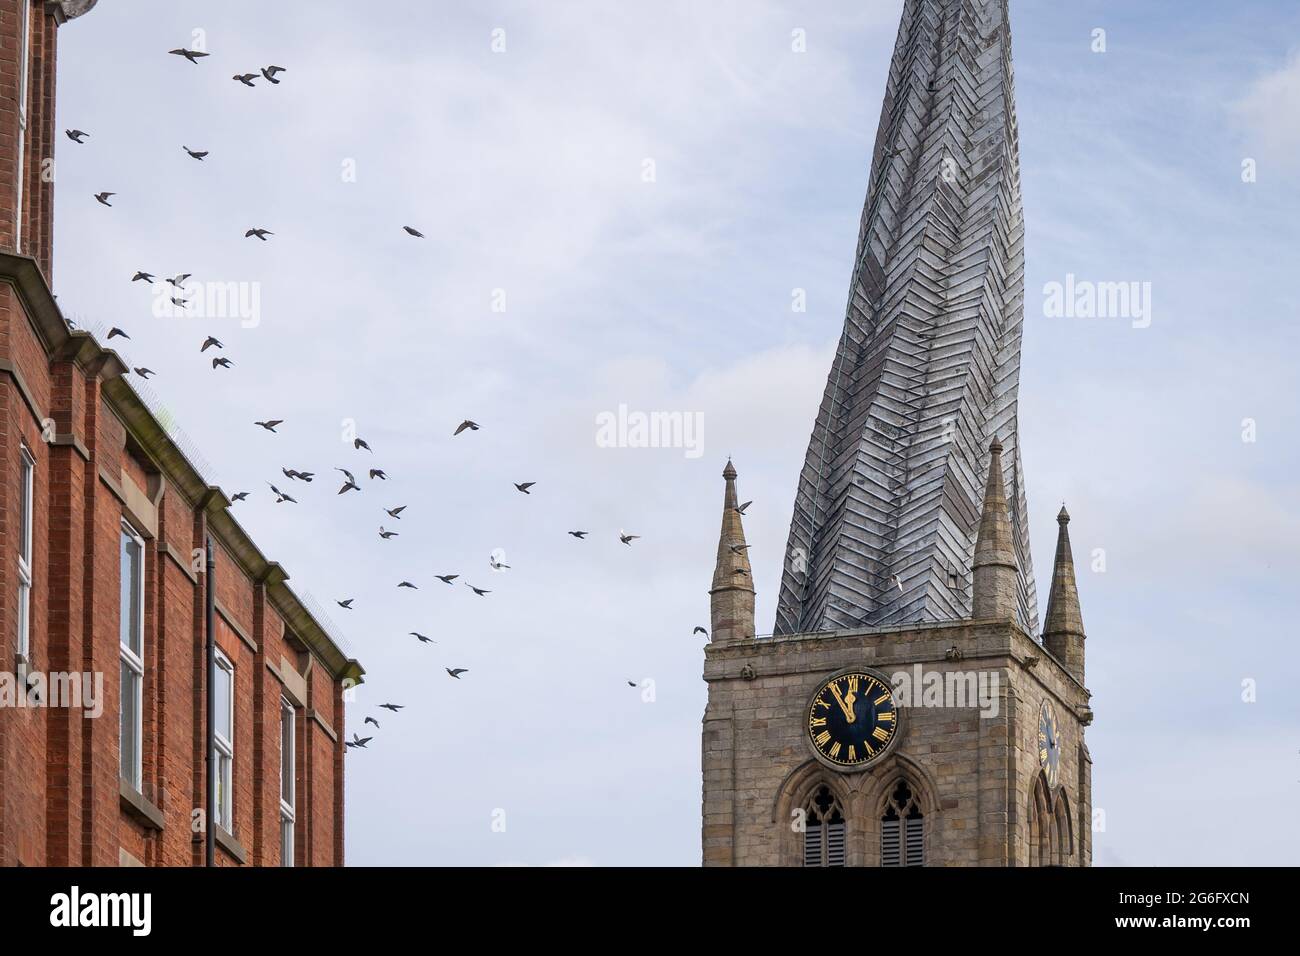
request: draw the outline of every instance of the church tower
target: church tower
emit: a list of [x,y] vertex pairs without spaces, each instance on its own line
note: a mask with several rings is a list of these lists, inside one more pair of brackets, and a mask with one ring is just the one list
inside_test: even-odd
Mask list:
[[1084,634],[1064,507],[1043,631],[1039,637],[1017,421],[1020,336],[1023,314],[1023,224],[1007,0],[906,0],[875,149],[845,325],[799,480],[773,636],[756,635],[754,593],[734,465],[726,465],[723,517],[711,594],[712,628],[703,670],[709,693],[702,735],[703,805],[702,845],[704,865],[903,866],[909,865],[1084,866],[1091,864],[1091,763],[1083,733],[1093,717],[1084,680]]

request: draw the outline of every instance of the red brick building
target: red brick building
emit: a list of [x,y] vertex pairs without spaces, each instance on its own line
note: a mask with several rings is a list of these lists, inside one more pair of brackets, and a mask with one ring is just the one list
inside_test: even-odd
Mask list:
[[[52,178],[43,172],[54,151],[55,52],[58,27],[92,8],[96,0],[0,0],[0,865],[202,865],[204,858],[206,715],[205,615],[208,585],[215,587],[216,627],[216,862],[221,865],[341,865],[343,861],[343,690],[363,674],[287,584],[285,571],[263,555],[231,515],[226,495],[207,483],[129,383],[122,360],[88,333],[70,329],[51,294]],[[207,581],[202,550],[210,538],[217,549],[215,582]]]

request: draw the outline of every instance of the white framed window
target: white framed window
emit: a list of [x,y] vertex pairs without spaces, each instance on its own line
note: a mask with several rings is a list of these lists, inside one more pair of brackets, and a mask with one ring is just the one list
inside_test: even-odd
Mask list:
[[32,523],[34,496],[34,480],[35,462],[27,446],[20,445],[19,534],[17,614],[18,624],[16,668],[20,686],[25,686],[26,677],[31,661],[30,636],[31,625],[30,616],[32,581]]
[[281,751],[280,778],[280,820],[281,866],[294,866],[294,828],[296,815],[295,788],[295,745],[296,713],[291,702],[282,697],[280,721]]
[[234,664],[219,650],[216,655],[215,681],[212,689],[215,705],[214,738],[214,752],[212,756],[216,773],[216,788],[215,823],[227,832],[233,834],[233,769],[234,747],[233,720],[234,690]]
[[142,716],[144,657],[143,634],[144,596],[144,541],[131,525],[123,520],[121,528],[120,573],[120,665],[121,680],[120,695],[120,777],[137,791],[142,789]]
[[19,63],[18,132],[16,161],[17,171],[14,232],[15,250],[21,254],[22,246],[23,205],[25,178],[25,154],[28,119],[27,107],[28,101],[30,58],[30,18],[31,0],[19,0],[20,12]]

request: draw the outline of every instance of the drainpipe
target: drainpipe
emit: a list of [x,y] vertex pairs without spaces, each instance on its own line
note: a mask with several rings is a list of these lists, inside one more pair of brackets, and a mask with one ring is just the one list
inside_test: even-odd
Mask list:
[[215,866],[215,838],[216,778],[213,756],[215,751],[215,726],[216,708],[214,691],[216,662],[215,651],[215,553],[211,537],[206,539],[206,575],[205,579],[206,619],[206,670],[207,674],[206,757],[206,776],[205,867]]

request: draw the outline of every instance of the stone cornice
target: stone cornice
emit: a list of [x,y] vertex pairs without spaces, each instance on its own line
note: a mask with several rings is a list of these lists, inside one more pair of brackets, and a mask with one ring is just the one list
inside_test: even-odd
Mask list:
[[35,259],[0,252],[0,281],[12,286],[41,343],[51,358],[75,363],[89,377],[100,378],[103,400],[121,421],[133,440],[183,498],[205,513],[210,534],[250,580],[264,584],[271,601],[291,629],[323,663],[335,678],[361,684],[365,672],[360,663],[346,654],[287,585],[288,576],[280,565],[267,559],[229,511],[230,499],[220,488],[208,485],[123,375],[128,368],[115,351],[103,347],[89,332],[69,329]]

